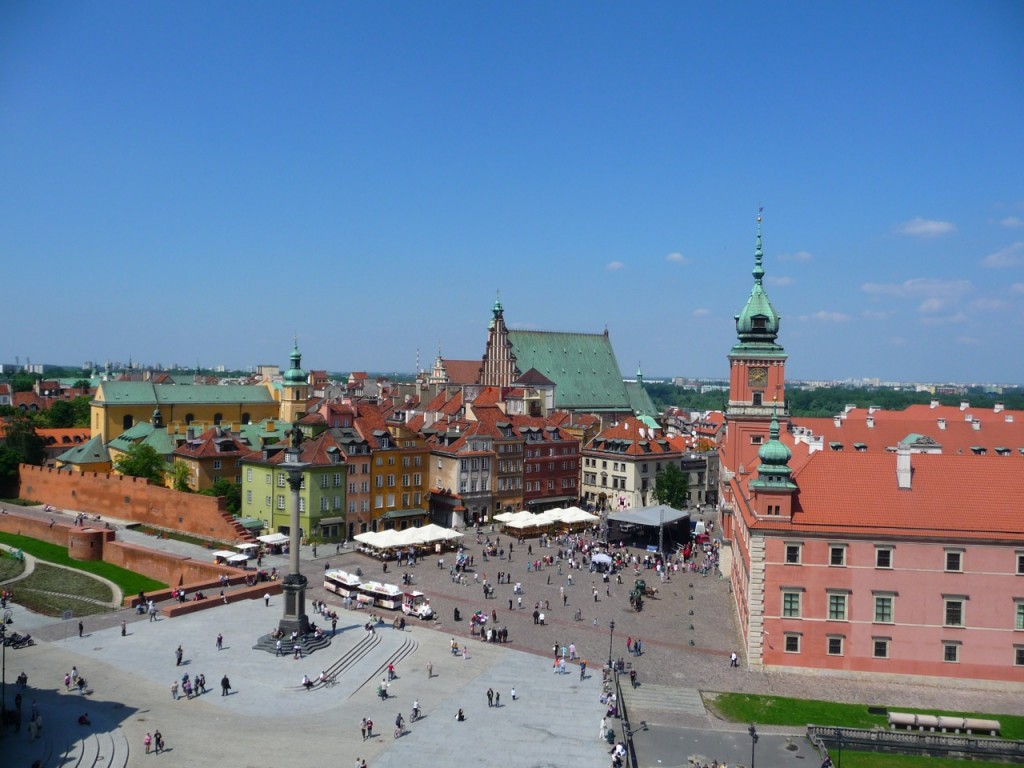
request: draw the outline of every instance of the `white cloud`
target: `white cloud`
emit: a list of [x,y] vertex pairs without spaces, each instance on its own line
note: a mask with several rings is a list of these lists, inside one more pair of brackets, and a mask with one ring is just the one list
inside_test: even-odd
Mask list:
[[933,237],[948,234],[956,231],[956,227],[953,223],[943,221],[926,219],[917,217],[898,226],[897,231],[901,234],[910,236],[927,237]]
[[684,264],[689,263],[690,260],[682,254],[678,252],[673,252],[668,254],[665,258],[666,261]]
[[972,289],[972,283],[968,280],[941,280],[930,278],[915,278],[899,283],[866,283],[862,285],[862,290],[867,293],[877,295],[899,297],[920,298],[924,300],[939,299],[948,302],[956,301],[966,293]]
[[994,298],[987,298],[983,297],[970,302],[969,309],[977,311],[997,311],[1006,307],[1006,302],[1000,299]]
[[777,286],[788,286],[794,283],[793,278],[788,276],[765,276],[764,281],[770,285]]
[[1019,282],[1011,285],[1010,288],[1011,293],[1020,293],[1024,294],[1024,282]]
[[705,317],[711,315],[711,310],[707,308],[699,308],[693,311],[693,317]]
[[812,260],[812,254],[806,251],[800,251],[790,254],[782,254],[777,257],[779,261],[806,262]]
[[849,315],[839,312],[831,312],[822,310],[808,315],[804,315],[799,318],[802,321],[833,322],[845,322],[850,319]]
[[625,265],[622,261],[612,261],[606,265],[606,270],[611,271],[615,271],[623,269]]
[[905,337],[899,336],[893,336],[888,339],[888,343],[893,346],[901,347],[906,345],[907,341]]
[[980,340],[975,337],[964,335],[959,335],[955,337],[955,342],[962,345],[975,345],[980,344]]
[[861,314],[865,319],[883,321],[887,320],[892,317],[893,313],[892,311],[864,310]]
[[957,312],[949,315],[933,315],[922,318],[921,322],[926,325],[934,325],[955,324],[964,323],[967,319],[967,315],[962,312]]
[[919,306],[919,311],[923,313],[936,313],[942,311],[946,305],[946,300],[938,297],[933,297],[925,300]]
[[1024,218],[1014,215],[1010,215],[998,221],[998,225],[1008,228],[1015,228],[1024,227]]
[[985,257],[982,261],[983,265],[990,268],[998,268],[1015,266],[1024,264],[1024,241],[1019,241]]

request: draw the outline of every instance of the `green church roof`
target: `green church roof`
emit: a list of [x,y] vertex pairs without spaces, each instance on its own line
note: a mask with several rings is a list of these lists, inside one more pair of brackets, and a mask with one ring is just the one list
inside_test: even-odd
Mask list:
[[99,389],[105,402],[111,404],[145,405],[152,404],[185,404],[254,403],[273,403],[274,399],[266,387],[258,385],[164,385],[141,382],[115,382],[109,381],[101,383]]
[[76,446],[56,457],[56,461],[66,464],[80,465],[98,463],[105,463],[110,461],[109,454],[99,435],[84,443]]
[[631,410],[631,403],[607,333],[596,334],[518,330],[508,330],[508,336],[519,372],[525,372],[533,368],[557,384],[555,407],[574,410]]

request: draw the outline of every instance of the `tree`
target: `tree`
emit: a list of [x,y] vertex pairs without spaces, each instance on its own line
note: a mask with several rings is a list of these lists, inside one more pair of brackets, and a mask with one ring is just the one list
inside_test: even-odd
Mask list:
[[19,465],[21,462],[20,454],[12,449],[5,445],[0,445],[0,493],[7,497],[14,497],[17,488],[19,479]]
[[179,461],[175,461],[172,467],[171,473],[172,479],[172,487],[175,491],[184,492],[192,492],[189,484],[190,474],[189,466],[185,462]]
[[43,440],[37,433],[35,427],[30,419],[24,416],[17,416],[6,421],[6,446],[18,454],[21,463],[37,465],[43,465],[45,458],[45,444]]
[[676,509],[682,509],[686,506],[688,497],[688,477],[676,464],[670,464],[656,475],[653,495],[658,502]]
[[233,483],[223,478],[218,478],[209,489],[202,491],[200,495],[206,495],[216,497],[224,497],[226,501],[226,509],[233,514],[237,514],[241,508],[241,484]]
[[114,464],[115,470],[123,475],[144,478],[155,484],[162,484],[166,470],[166,463],[164,459],[152,446],[140,443],[134,445],[124,454],[118,457]]
[[83,389],[87,390],[91,388],[91,384],[89,380],[85,379],[78,379],[73,383],[73,388],[78,389]]
[[75,415],[74,408],[69,401],[58,400],[51,405],[44,413],[44,420],[51,428],[69,428],[74,426]]

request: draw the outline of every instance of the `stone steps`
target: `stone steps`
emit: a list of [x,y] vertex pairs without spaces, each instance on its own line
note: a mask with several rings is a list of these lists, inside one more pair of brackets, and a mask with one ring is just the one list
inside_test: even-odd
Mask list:
[[651,710],[689,715],[706,716],[706,710],[698,690],[691,688],[680,688],[650,683],[642,683],[634,690],[629,684],[628,676],[622,679],[622,693],[631,720],[636,722],[639,713]]
[[127,740],[122,731],[118,730],[93,732],[75,742],[71,743],[56,764],[64,768],[126,768],[129,762],[131,751]]

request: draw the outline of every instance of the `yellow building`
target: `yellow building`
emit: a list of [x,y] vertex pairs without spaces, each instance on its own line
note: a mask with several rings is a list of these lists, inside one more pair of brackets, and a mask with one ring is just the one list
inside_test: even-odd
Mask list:
[[280,407],[267,385],[179,385],[138,382],[106,381],[100,384],[91,405],[91,435],[107,443],[139,423],[149,421],[155,409],[159,409],[169,430],[175,433],[183,433],[182,424],[186,427],[194,422],[215,426],[224,423],[246,424],[267,419],[278,419]]

